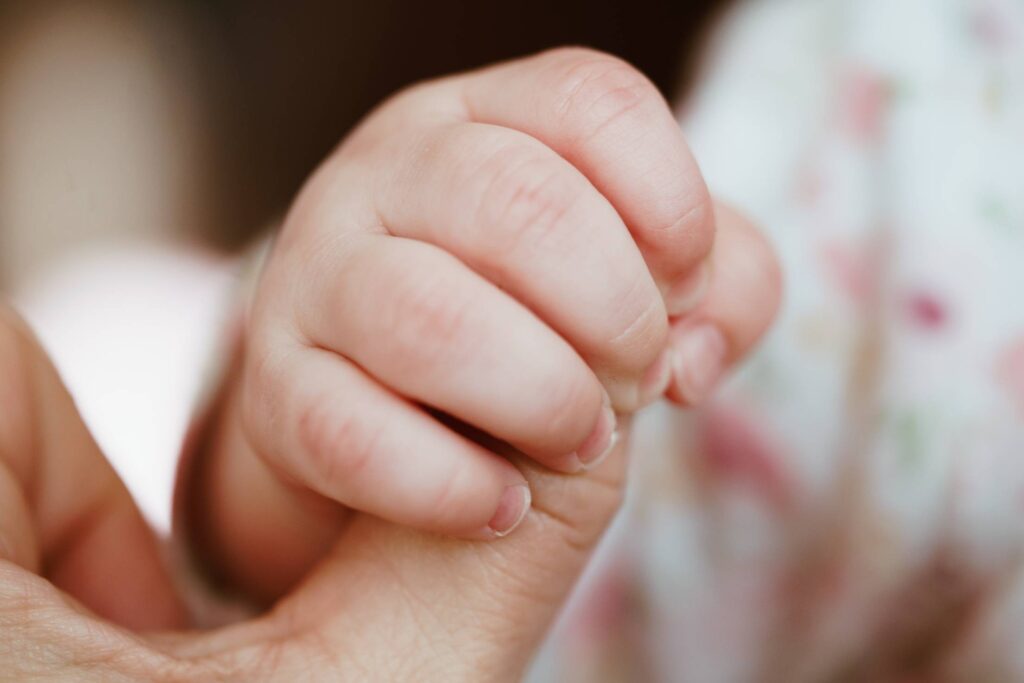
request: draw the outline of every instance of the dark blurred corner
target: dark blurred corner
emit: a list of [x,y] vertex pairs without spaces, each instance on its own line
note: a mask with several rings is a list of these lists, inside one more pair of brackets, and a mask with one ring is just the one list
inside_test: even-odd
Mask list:
[[218,127],[227,157],[224,197],[233,199],[218,242],[226,247],[238,244],[285,207],[305,177],[352,125],[385,96],[411,82],[562,44],[590,45],[619,55],[639,66],[668,94],[680,83],[682,61],[717,3],[712,0],[521,0],[510,2],[463,0],[345,2],[322,0],[277,1],[273,0],[193,0],[192,6],[208,30],[204,38],[223,61],[223,88]]
[[[203,119],[197,151],[178,151],[154,160],[166,165],[183,156],[192,159],[192,180],[181,180],[181,185],[198,187],[187,201],[201,207],[202,219],[171,220],[188,226],[185,231],[226,249],[238,246],[283,212],[302,181],[354,123],[383,98],[408,83],[555,46],[569,44],[588,45],[620,55],[640,67],[669,95],[686,78],[684,65],[716,5],[715,0],[517,0],[510,2],[484,2],[480,0],[376,0],[372,2],[315,0],[133,0],[0,0],[0,54],[7,34],[19,35],[17,18],[46,14],[47,8],[100,10],[100,23],[126,26],[100,35],[129,45],[138,33],[154,44],[152,73],[171,73],[163,78],[187,115]],[[134,59],[129,49],[113,60]],[[128,138],[115,138],[117,144],[134,145]]]

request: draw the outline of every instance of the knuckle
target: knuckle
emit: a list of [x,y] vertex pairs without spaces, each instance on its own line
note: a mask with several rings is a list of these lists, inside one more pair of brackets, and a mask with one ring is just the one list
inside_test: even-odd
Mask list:
[[318,396],[304,405],[298,415],[298,436],[307,457],[310,475],[327,490],[336,490],[345,483],[360,479],[374,457],[380,437],[380,430],[374,428],[351,411],[337,408],[337,402],[327,397]]
[[579,542],[581,546],[596,543],[603,535],[612,523],[625,502],[626,492],[625,478],[617,477],[612,480],[600,480],[596,482],[591,493],[589,515],[578,524]]
[[439,108],[439,99],[443,98],[448,105],[457,107],[452,111],[459,111],[456,104],[459,98],[454,95],[454,86],[453,82],[458,76],[445,76],[445,77],[420,80],[405,85],[387,97],[379,107],[378,111],[390,114],[400,114],[404,116],[418,116],[427,111],[437,112],[448,110]]
[[377,105],[345,138],[335,152],[338,157],[342,153],[351,158],[362,157],[379,151],[384,147],[390,148],[395,140],[395,131],[412,126],[422,120],[423,115],[436,109],[438,100],[438,86],[436,81],[423,81],[408,85],[390,95]]
[[652,216],[648,231],[644,233],[645,244],[659,255],[665,268],[661,273],[662,277],[674,281],[691,274],[701,262],[708,260],[714,249],[717,237],[716,219],[714,206],[702,180],[696,188],[666,196],[656,208],[652,207]]
[[391,297],[389,321],[393,333],[390,342],[396,345],[393,359],[403,372],[408,365],[419,366],[423,363],[431,363],[464,347],[466,335],[471,331],[471,322],[474,306],[465,289],[449,275],[443,274],[445,268],[435,268],[434,272],[406,270],[393,273],[391,280]]
[[599,52],[577,48],[572,48],[557,55],[555,85],[554,114],[580,136],[590,137],[612,123],[631,117],[643,117],[655,107],[664,107],[664,101],[660,93],[650,80],[634,67],[621,59]]
[[572,524],[565,529],[565,537],[569,545],[575,546],[584,552],[598,543],[621,509],[626,497],[626,480],[624,476],[602,477],[595,477],[588,488],[585,502],[586,512],[575,517]]
[[432,495],[428,510],[435,528],[442,529],[450,528],[461,520],[465,519],[467,511],[463,492],[471,490],[474,486],[469,468],[464,461],[460,461],[454,471],[450,473]]
[[641,281],[637,281],[631,289],[626,291],[621,301],[616,304],[615,310],[631,312],[617,320],[611,331],[607,345],[609,356],[623,359],[623,369],[632,373],[642,372],[653,362],[665,343],[668,333],[668,317],[660,297]]
[[588,380],[586,373],[565,369],[553,372],[536,404],[536,413],[532,421],[546,440],[563,444],[569,449],[574,448],[587,436],[593,417],[598,411],[601,401],[601,395],[595,380]]
[[479,173],[483,184],[476,224],[489,231],[488,238],[497,248],[492,252],[502,257],[510,250],[527,250],[526,256],[542,251],[564,249],[568,242],[567,236],[576,228],[570,216],[582,198],[584,188],[554,160],[524,146],[509,146],[488,157]]
[[552,534],[548,537],[562,549],[568,548],[578,554],[581,562],[585,561],[615,519],[625,500],[626,494],[626,479],[623,471],[610,476],[601,476],[595,473],[587,476],[585,485],[565,490],[560,498],[542,498],[534,500],[533,510],[550,522]]
[[411,107],[417,106],[424,98],[428,96],[433,82],[425,81],[418,81],[406,85],[400,88],[384,99],[378,106],[377,113],[390,113],[395,110],[400,110]]
[[688,270],[712,251],[716,236],[716,209],[706,185],[697,167],[683,169],[683,180],[675,187],[660,194],[659,199],[648,206],[651,216],[644,235],[651,245],[671,255],[673,260],[680,271]]
[[[667,211],[667,219],[660,229],[661,231],[684,240],[683,247],[687,253],[691,253],[701,259],[712,250],[715,237],[715,225],[714,206],[709,193],[702,179],[697,179],[696,188],[692,187],[682,196],[671,202],[672,208]],[[656,225],[655,230],[659,229]]]

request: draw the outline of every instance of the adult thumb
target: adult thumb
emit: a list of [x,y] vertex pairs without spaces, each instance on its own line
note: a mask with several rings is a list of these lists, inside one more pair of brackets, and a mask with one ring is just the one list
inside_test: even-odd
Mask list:
[[[591,553],[620,506],[624,489],[628,424],[623,424],[616,449],[600,466],[583,474],[563,475],[536,468],[528,459],[511,456],[528,478],[534,505],[515,535],[492,542],[460,541],[412,531],[366,516],[356,516],[329,557],[302,586],[275,608],[272,618],[289,629],[316,633],[315,646],[292,648],[288,657],[295,657],[295,671],[310,671],[310,657],[330,657],[357,678],[360,671],[401,680],[518,680],[581,573]],[[286,672],[292,667],[282,661]]]

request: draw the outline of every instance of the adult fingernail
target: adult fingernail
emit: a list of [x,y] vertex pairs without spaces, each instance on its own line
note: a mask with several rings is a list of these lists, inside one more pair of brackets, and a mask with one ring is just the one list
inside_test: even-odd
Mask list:
[[530,488],[525,484],[518,484],[507,487],[501,497],[496,511],[488,524],[488,528],[494,537],[500,538],[508,535],[518,527],[525,517],[530,507],[532,498]]
[[588,470],[598,466],[611,452],[614,448],[617,440],[616,419],[607,396],[605,396],[600,415],[594,429],[576,452],[578,458],[583,469]]
[[710,270],[706,262],[699,265],[695,270],[684,279],[669,288],[665,295],[665,305],[669,316],[676,317],[692,311],[703,301],[710,282]]
[[673,374],[679,393],[688,404],[695,405],[704,400],[711,392],[724,372],[727,350],[727,344],[723,335],[714,325],[705,324],[684,330],[671,341],[674,352],[674,363]]
[[667,347],[645,373],[639,386],[638,399],[639,407],[643,407],[653,402],[663,395],[671,382],[673,370],[672,363],[672,349]]

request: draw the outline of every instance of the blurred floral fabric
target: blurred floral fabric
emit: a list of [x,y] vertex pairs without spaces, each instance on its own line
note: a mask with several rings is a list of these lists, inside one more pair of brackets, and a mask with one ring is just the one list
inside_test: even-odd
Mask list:
[[664,408],[637,425],[635,476],[626,509],[534,669],[537,681],[1024,681],[1024,3],[1017,0],[766,0],[743,3],[725,19],[709,46],[704,80],[679,113],[713,192],[756,217],[777,245],[787,277],[787,293],[777,327],[757,355],[710,406],[692,415]]

